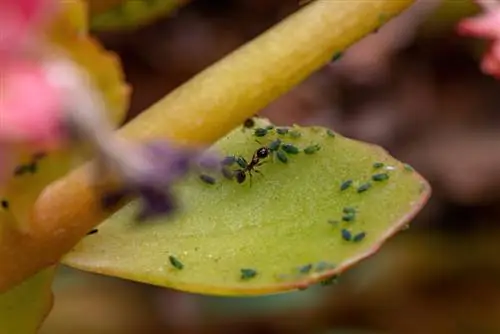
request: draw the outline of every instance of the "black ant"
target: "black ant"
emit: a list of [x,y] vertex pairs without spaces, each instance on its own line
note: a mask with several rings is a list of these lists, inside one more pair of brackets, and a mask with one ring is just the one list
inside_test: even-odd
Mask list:
[[242,157],[237,158],[237,162],[241,169],[235,170],[234,173],[236,180],[239,184],[243,183],[246,179],[246,173],[248,173],[251,179],[252,175],[252,171],[261,174],[263,174],[255,168],[265,163],[260,159],[265,159],[270,155],[271,151],[268,147],[263,146],[256,150],[252,157],[250,164]]

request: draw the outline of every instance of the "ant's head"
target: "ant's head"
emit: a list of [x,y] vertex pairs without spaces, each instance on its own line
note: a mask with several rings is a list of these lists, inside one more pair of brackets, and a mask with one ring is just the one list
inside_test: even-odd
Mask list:
[[261,159],[268,157],[270,153],[270,149],[267,147],[261,147],[255,153],[258,158]]

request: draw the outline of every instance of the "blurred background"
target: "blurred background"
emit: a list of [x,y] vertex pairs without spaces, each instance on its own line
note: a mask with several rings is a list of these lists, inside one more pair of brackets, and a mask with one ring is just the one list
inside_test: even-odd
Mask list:
[[[386,333],[433,334],[500,333],[500,149],[500,83],[479,71],[480,43],[454,35],[454,24],[472,5],[471,1],[451,0],[443,7],[440,1],[420,0],[409,11],[352,47],[338,60],[326,66],[293,90],[262,110],[260,114],[281,125],[302,124],[327,126],[349,137],[381,145],[397,158],[411,164],[431,182],[434,192],[431,201],[406,230],[385,245],[380,252],[342,276],[337,284],[282,295],[251,298],[223,298],[192,295],[97,275],[88,274],[61,267],[55,285],[55,308],[41,330],[43,334],[233,333],[301,333],[336,334]],[[128,80],[134,88],[129,119],[190,78],[299,8],[298,0],[196,0],[181,9],[174,15],[133,31],[96,34],[105,46],[121,55]]]

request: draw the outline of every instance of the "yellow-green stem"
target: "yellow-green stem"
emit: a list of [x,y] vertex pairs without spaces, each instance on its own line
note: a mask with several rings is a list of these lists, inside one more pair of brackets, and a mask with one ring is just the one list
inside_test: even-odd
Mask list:
[[[410,5],[413,0],[377,0],[367,1],[345,0],[317,0],[203,72],[146,111],[119,131],[119,134],[135,140],[163,137],[190,143],[210,143],[223,136],[238,124],[287,91],[328,62],[334,54],[356,41]],[[55,262],[106,216],[100,208],[87,182],[87,166],[73,172],[49,186],[36,203],[31,216],[29,234],[16,236],[2,241],[0,249],[0,291],[4,290],[46,266]]]

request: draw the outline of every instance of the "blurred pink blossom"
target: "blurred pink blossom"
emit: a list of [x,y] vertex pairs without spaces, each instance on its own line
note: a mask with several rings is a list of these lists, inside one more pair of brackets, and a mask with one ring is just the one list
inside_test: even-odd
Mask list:
[[481,65],[482,71],[487,74],[491,75],[500,80],[500,3],[495,0],[476,0],[477,4],[483,8],[483,13],[475,17],[465,19],[460,22],[457,28],[459,34],[467,36],[471,36],[485,39],[490,41],[488,49],[483,57]]

